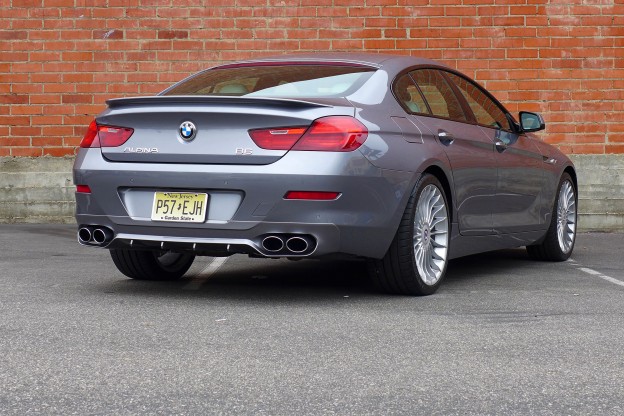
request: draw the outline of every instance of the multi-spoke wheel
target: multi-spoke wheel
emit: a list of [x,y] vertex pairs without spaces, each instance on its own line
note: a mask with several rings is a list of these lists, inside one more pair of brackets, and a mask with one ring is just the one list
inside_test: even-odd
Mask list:
[[450,222],[448,205],[444,189],[438,179],[433,175],[425,174],[416,186],[407,206],[397,233],[388,251],[382,260],[370,260],[369,267],[371,276],[376,284],[382,289],[391,293],[414,295],[426,295],[434,293],[440,285],[446,270],[448,259]]
[[445,200],[441,189],[430,183],[423,190],[418,201],[414,220],[413,245],[416,267],[423,281],[428,285],[435,285],[442,276],[446,263],[448,248],[448,214]]
[[569,258],[572,252],[575,242],[577,223],[577,197],[574,183],[569,174],[564,173],[559,183],[558,192],[553,209],[553,213],[550,226],[542,242],[539,244],[527,246],[527,252],[533,258],[540,260],[559,261],[563,261]]
[[118,249],[111,249],[110,252],[112,259],[119,271],[130,278],[142,280],[176,280],[183,276],[193,263],[195,256],[191,254],[185,254],[166,251],[145,251]]
[[576,227],[576,201],[574,189],[572,184],[568,179],[562,183],[559,193],[557,212],[557,232],[559,245],[562,252],[570,253],[575,239]]

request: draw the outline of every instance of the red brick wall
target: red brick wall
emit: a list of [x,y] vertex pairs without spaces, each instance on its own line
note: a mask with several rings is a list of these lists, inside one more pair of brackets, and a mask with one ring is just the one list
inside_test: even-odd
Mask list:
[[437,59],[470,75],[496,94],[513,111],[524,109],[543,112],[548,124],[542,138],[569,153],[624,153],[624,0],[1,0],[0,13],[0,156],[72,155],[92,117],[104,108],[106,98],[154,93],[189,74],[220,62],[291,51],[364,50],[417,55]]

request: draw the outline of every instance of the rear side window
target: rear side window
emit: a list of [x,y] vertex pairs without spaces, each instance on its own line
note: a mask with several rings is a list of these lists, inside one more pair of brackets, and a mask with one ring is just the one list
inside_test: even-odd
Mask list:
[[503,110],[477,86],[465,79],[452,73],[447,73],[452,82],[457,86],[468,103],[478,123],[485,126],[495,128],[509,130],[510,126]]
[[430,114],[430,113],[424,99],[418,89],[409,75],[405,74],[398,79],[393,88],[394,95],[399,102],[408,112],[415,113]]
[[457,121],[466,122],[467,118],[463,111],[461,105],[450,86],[439,71],[430,69],[421,69],[411,72],[410,74],[422,92],[431,110],[432,114],[439,117],[448,118]]
[[216,95],[258,97],[337,97],[349,95],[361,87],[376,69],[362,66],[318,65],[299,64],[275,65],[256,65],[218,68],[202,72],[193,77],[182,82],[165,91],[162,95]]

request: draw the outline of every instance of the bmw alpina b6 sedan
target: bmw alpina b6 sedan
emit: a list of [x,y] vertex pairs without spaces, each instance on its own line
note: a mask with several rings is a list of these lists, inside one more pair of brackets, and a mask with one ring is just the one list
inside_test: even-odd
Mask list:
[[93,120],[81,144],[74,168],[77,206],[78,238],[80,244],[108,249],[118,270],[132,279],[167,280],[182,278],[196,256],[227,256],[237,253],[269,258],[316,258],[341,256],[367,259],[371,276],[381,290],[392,293],[422,295],[434,293],[442,281],[450,259],[491,250],[525,246],[531,258],[561,262],[570,256],[575,242],[577,213],[577,180],[573,164],[564,154],[530,134],[546,127],[540,114],[521,111],[517,121],[491,94],[463,74],[433,61],[408,57],[368,54],[291,55],[222,65],[192,75],[155,96],[108,100],[108,108]]

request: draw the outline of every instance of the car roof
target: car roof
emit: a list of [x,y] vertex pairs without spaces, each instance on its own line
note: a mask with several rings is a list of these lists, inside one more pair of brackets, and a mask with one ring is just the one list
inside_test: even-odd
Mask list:
[[305,62],[344,63],[365,65],[380,68],[400,70],[409,67],[423,65],[430,65],[449,68],[447,66],[438,62],[424,58],[402,55],[349,52],[324,52],[320,53],[306,53],[286,54],[233,62],[214,67],[217,68],[258,63]]

